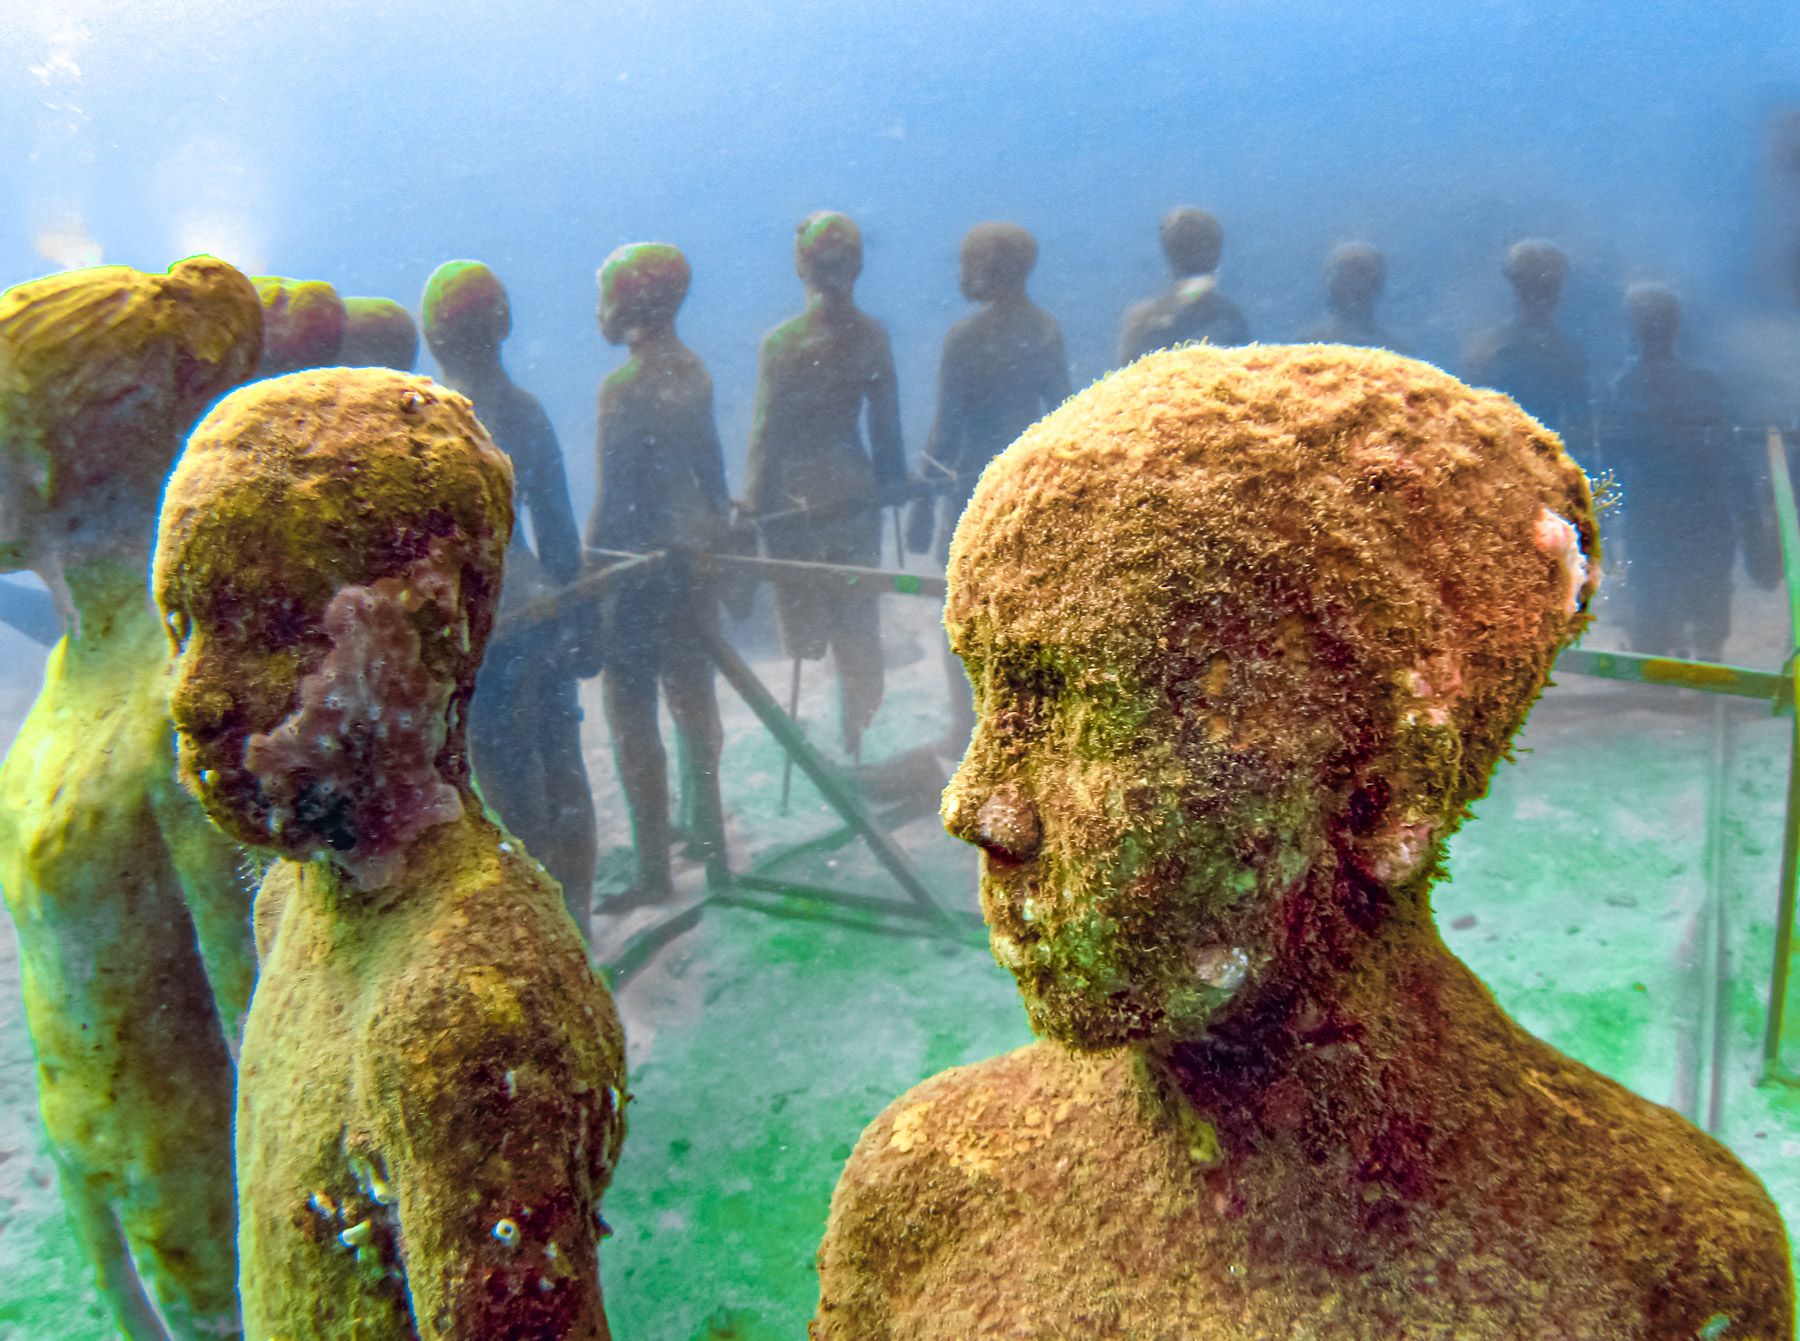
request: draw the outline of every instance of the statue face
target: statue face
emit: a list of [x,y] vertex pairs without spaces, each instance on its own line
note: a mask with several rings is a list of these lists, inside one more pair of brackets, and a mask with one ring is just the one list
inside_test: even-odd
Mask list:
[[272,730],[288,714],[296,698],[301,674],[316,658],[321,639],[311,620],[252,601],[239,602],[223,592],[224,599],[168,609],[167,621],[174,648],[170,712],[177,734],[181,777],[217,824],[238,841],[303,858],[313,850],[314,840],[297,828],[275,833],[255,776],[245,759],[251,737]]
[[943,813],[948,830],[983,849],[981,895],[995,956],[1017,978],[1034,1030],[1082,1049],[1197,1036],[1270,959],[1281,892],[1296,886],[1311,865],[1319,807],[1277,738],[1258,740],[1251,722],[1227,745],[1195,747],[1165,688],[1078,650],[965,632],[957,647],[976,686],[979,723],[971,747],[945,794]]

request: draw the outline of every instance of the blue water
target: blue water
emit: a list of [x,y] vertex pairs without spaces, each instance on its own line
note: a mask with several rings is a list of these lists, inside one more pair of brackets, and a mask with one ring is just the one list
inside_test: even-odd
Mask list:
[[1770,205],[1759,183],[1763,126],[1772,106],[1800,96],[1800,7],[1787,0],[1361,0],[1247,0],[1009,5],[932,0],[893,3],[481,0],[7,0],[0,8],[0,124],[20,130],[0,138],[0,282],[54,269],[35,242],[74,225],[106,260],[155,267],[202,246],[254,270],[330,279],[344,291],[415,299],[433,265],[455,255],[487,259],[512,287],[514,375],[543,397],[563,437],[580,515],[592,488],[592,394],[615,357],[595,331],[593,269],[615,244],[652,237],[680,243],[697,269],[683,332],[713,368],[729,462],[742,458],[760,332],[799,305],[790,252],[793,224],[813,208],[842,208],[862,221],[869,244],[862,301],[891,326],[911,445],[926,431],[939,340],[961,310],[953,261],[961,231],[981,218],[1010,217],[1036,230],[1043,248],[1033,292],[1064,323],[1078,386],[1109,366],[1122,307],[1162,282],[1154,221],[1177,200],[1213,207],[1228,228],[1223,281],[1263,338],[1289,337],[1317,317],[1319,262],[1333,240],[1360,236],[1390,254],[1386,323],[1416,352],[1454,366],[1468,333],[1506,311],[1496,255],[1521,234],[1555,236],[1574,259],[1566,317],[1604,375],[1623,357],[1615,297],[1622,282],[1653,275],[1682,283],[1697,343],[1758,295]]

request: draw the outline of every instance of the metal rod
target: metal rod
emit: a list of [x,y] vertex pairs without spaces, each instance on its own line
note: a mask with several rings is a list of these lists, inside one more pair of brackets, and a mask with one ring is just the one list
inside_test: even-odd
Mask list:
[[1699,967],[1701,990],[1696,1053],[1697,1067],[1693,1119],[1708,1132],[1717,1132],[1722,1121],[1726,1064],[1729,980],[1725,875],[1726,797],[1730,749],[1730,723],[1723,700],[1713,700],[1711,749],[1708,774],[1707,827],[1704,858],[1706,889],[1702,913],[1701,959]]
[[1559,656],[1553,669],[1557,673],[1576,674],[1619,681],[1695,689],[1705,692],[1780,703],[1787,683],[1783,674],[1710,663],[1630,653],[1568,649]]
[[877,860],[919,907],[940,920],[947,917],[906,856],[877,821],[853,786],[847,783],[817,751],[747,665],[714,628],[705,627],[700,630],[701,640],[723,676],[845,821],[854,826]]
[[[1790,756],[1774,949],[1763,1048],[1763,1080],[1793,1081],[1780,1062],[1790,966],[1797,884],[1800,880],[1800,772],[1800,715],[1793,692],[1800,687],[1800,655],[1790,655],[1783,677],[1789,681],[1788,709],[1793,715],[1789,742]],[[1772,425],[1767,429],[1766,448],[1790,606],[1790,646],[1800,639],[1800,528],[1782,434]]]
[[595,571],[584,574],[564,586],[532,598],[496,621],[490,641],[493,646],[526,628],[560,616],[572,603],[597,597],[626,574],[662,561],[667,557],[664,551],[643,554],[628,554]]
[[987,928],[982,918],[973,912],[949,911],[939,916],[915,905],[809,884],[792,882],[765,876],[750,875],[736,880],[737,892],[728,898],[738,898],[744,890],[789,896],[880,916],[951,925],[978,935],[985,944]]
[[[788,706],[788,715],[798,727],[798,708],[801,685],[803,658],[797,655],[793,659]],[[784,816],[789,813],[791,785],[795,757],[791,751],[784,751],[782,782],[778,813]]]

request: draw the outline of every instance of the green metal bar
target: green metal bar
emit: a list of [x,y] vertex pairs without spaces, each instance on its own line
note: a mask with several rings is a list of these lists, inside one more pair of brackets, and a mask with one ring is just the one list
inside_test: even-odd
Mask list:
[[1778,429],[1771,425],[1767,430],[1766,447],[1774,505],[1783,560],[1784,574],[1790,609],[1790,646],[1800,647],[1800,517],[1797,513],[1794,492],[1783,438]]
[[1564,651],[1555,662],[1555,671],[1628,682],[1696,689],[1707,692],[1766,701],[1780,705],[1786,702],[1787,680],[1784,674],[1716,664],[1622,652],[1592,651],[1578,648]]
[[753,876],[736,878],[733,892],[718,897],[717,904],[741,907],[767,914],[819,919],[830,918],[866,928],[870,922],[897,923],[897,934],[951,939],[984,949],[988,942],[985,924],[976,914],[957,911],[934,917],[914,905],[822,887]]
[[708,566],[754,570],[776,581],[783,575],[837,578],[849,587],[868,587],[897,594],[942,598],[947,592],[946,578],[941,577],[848,565],[725,554],[709,554],[701,557]]
[[947,917],[906,856],[868,809],[861,797],[812,746],[803,733],[715,628],[703,627],[699,635],[722,675],[844,820],[856,829],[879,863],[927,915],[941,920]]
[[977,931],[986,937],[986,924],[978,914],[966,911],[942,910],[937,914],[913,904],[811,884],[752,874],[739,877],[733,882],[739,888],[793,896],[810,900],[831,903],[850,909],[938,924],[946,923]]
[[[1790,970],[1797,885],[1800,881],[1800,709],[1794,713],[1790,735],[1790,754],[1775,942],[1764,1042],[1763,1080],[1796,1083],[1781,1063],[1782,1034]],[[1766,441],[1771,486],[1778,525],[1790,610],[1790,644],[1800,642],[1800,527],[1783,438],[1775,426],[1769,426]],[[1800,690],[1800,652],[1790,656],[1783,676],[1790,681],[1789,695]],[[1800,704],[1800,698],[1789,697],[1790,704]]]

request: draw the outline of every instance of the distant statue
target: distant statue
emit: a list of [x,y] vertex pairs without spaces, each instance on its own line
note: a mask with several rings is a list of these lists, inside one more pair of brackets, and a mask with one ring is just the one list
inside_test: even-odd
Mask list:
[[[929,493],[911,505],[909,548],[916,552],[932,551],[947,558],[949,536],[984,467],[1025,428],[1066,399],[1071,389],[1063,340],[1057,321],[1028,298],[1025,285],[1037,259],[1037,242],[1027,230],[1008,223],[982,223],[971,229],[962,243],[960,288],[965,298],[982,306],[953,326],[946,338],[940,364],[936,417],[923,457],[922,474]],[[959,754],[974,725],[969,686],[960,663],[945,650],[952,711],[951,741]]]
[[[1627,292],[1625,305],[1637,356],[1612,385],[1602,414],[1604,457],[1617,472],[1621,487],[1619,522],[1628,561],[1626,622],[1633,651],[1719,661],[1731,627],[1732,573],[1740,551],[1752,575],[1768,586],[1780,578],[1779,554],[1765,496],[1756,486],[1761,474],[1740,451],[1732,428],[1724,384],[1713,374],[1684,362],[1675,351],[1681,308],[1675,293],[1660,284],[1636,284]],[[1747,450],[1761,451],[1760,436]]]
[[232,1057],[255,977],[248,885],[239,872],[242,851],[217,833],[177,782],[168,713],[168,649],[146,588],[158,495],[184,435],[211,400],[252,374],[262,342],[261,310],[250,280],[219,260],[197,256],[158,276],[117,266],[70,272],[10,288],[0,299],[0,570],[36,569],[62,597],[67,630],[50,652],[41,691],[0,766],[0,884],[17,936],[25,1018],[35,1051],[40,1109],[71,1225],[118,1331],[132,1341],[239,1337],[231,1153]]
[[892,1104],[863,1134],[833,1194],[813,1339],[1148,1337],[1456,1338],[1791,1336],[1794,1318],[1787,1238],[1760,1183],[1713,1138],[1527,1035],[1438,937],[1429,902],[1450,834],[1488,784],[1563,646],[1582,630],[1598,576],[1589,484],[1557,442],[1509,401],[1387,352],[1268,346],[1157,353],[1087,389],[1022,436],[984,476],[952,542],[946,623],[979,691],[976,738],[944,797],[945,827],[982,849],[982,901],[996,958],[1015,974],[1032,1027],[1048,1041],[928,1080]]
[[417,326],[406,308],[391,299],[372,297],[352,297],[344,300],[346,326],[337,361],[344,366],[368,366],[387,367],[399,371],[411,371],[416,363],[418,344]]
[[1217,345],[1240,345],[1250,341],[1249,327],[1238,307],[1219,292],[1216,273],[1223,250],[1223,229],[1214,215],[1202,209],[1184,206],[1169,211],[1160,226],[1161,246],[1173,276],[1170,289],[1163,294],[1135,305],[1126,314],[1119,359],[1125,365],[1146,353],[1190,341],[1204,341]]
[[717,597],[681,553],[714,551],[725,542],[730,521],[730,504],[708,370],[676,334],[676,317],[689,289],[692,272],[682,252],[666,243],[623,246],[609,256],[599,272],[601,332],[609,343],[627,345],[630,358],[603,383],[598,406],[598,492],[587,541],[595,550],[677,552],[647,572],[627,575],[604,599],[604,705],[632,828],[638,871],[629,898],[655,900],[671,896],[669,787],[658,713],[659,685],[676,725],[684,792],[692,794],[692,852],[707,864],[711,882],[728,880],[718,770],[723,737],[711,659],[695,630],[717,626]]
[[324,281],[303,281],[274,276],[258,276],[253,279],[263,307],[263,351],[257,370],[258,377],[271,377],[307,368],[338,364],[347,325],[347,307],[332,285]]
[[1516,309],[1511,321],[1480,336],[1467,356],[1465,376],[1471,384],[1498,389],[1513,397],[1530,414],[1564,436],[1572,451],[1585,455],[1591,445],[1588,425],[1591,412],[1587,361],[1582,349],[1559,329],[1555,320],[1568,268],[1563,251],[1546,240],[1530,239],[1515,244],[1506,254],[1503,271],[1515,291]]
[[[480,675],[469,727],[477,781],[484,799],[559,882],[577,926],[587,933],[597,856],[596,818],[581,743],[577,677],[597,671],[594,633],[569,619],[555,619],[519,630],[497,642]],[[511,331],[510,300],[496,275],[480,261],[452,261],[439,266],[428,279],[420,310],[425,339],[448,384],[470,399],[481,422],[512,461],[518,483],[515,500],[531,530],[516,526],[506,569],[504,614],[580,575],[582,559],[561,450],[553,427],[537,399],[512,381],[501,361],[501,345]]]
[[[765,553],[774,558],[866,567],[877,567],[881,549],[881,508],[903,503],[907,487],[893,356],[886,330],[854,304],[854,284],[862,269],[862,240],[856,224],[843,214],[822,211],[801,223],[796,242],[796,267],[806,289],[806,309],[763,339],[747,469],[747,510],[758,519]],[[797,661],[821,659],[830,649],[838,675],[842,743],[853,757],[882,699],[884,686],[877,596],[834,575],[782,575],[775,589],[785,651]]]
[[183,780],[226,833],[276,855],[255,903],[261,973],[245,1030],[235,1133],[243,1318],[249,1338],[546,1338],[607,1339],[598,1270],[599,1208],[623,1139],[624,1044],[610,995],[594,975],[553,880],[484,814],[471,785],[464,718],[496,610],[512,517],[512,471],[463,398],[424,378],[378,369],[335,368],[257,382],[219,403],[193,433],[164,500],[153,583],[176,652],[171,703]]
[[1326,266],[1326,291],[1329,317],[1303,337],[1307,342],[1341,344],[1399,351],[1394,340],[1375,318],[1374,307],[1385,285],[1386,261],[1381,251],[1364,243],[1344,243],[1333,248]]

